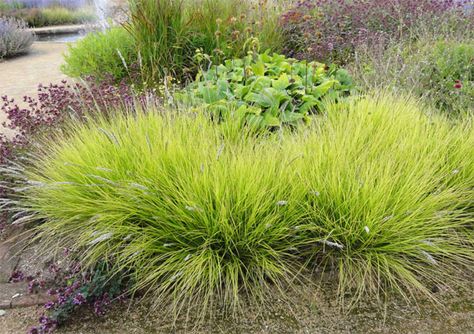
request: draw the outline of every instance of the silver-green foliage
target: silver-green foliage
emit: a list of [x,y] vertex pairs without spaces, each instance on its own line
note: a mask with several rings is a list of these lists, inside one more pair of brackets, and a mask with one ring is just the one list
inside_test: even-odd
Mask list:
[[34,40],[34,36],[32,32],[28,31],[25,23],[21,20],[13,18],[4,17],[0,17],[0,59],[13,56],[24,53],[28,52]]

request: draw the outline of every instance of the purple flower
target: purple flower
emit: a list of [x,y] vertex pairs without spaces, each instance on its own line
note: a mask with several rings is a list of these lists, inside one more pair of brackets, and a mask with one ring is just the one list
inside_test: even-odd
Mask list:
[[85,303],[86,303],[86,299],[82,293],[78,293],[73,299],[73,301],[72,301],[74,305],[81,305]]
[[50,302],[47,302],[44,306],[45,309],[49,310],[53,308],[54,308],[55,304],[53,301],[48,301]]
[[28,334],[39,334],[38,329],[37,327],[31,327],[28,332]]
[[[23,272],[19,270],[15,270],[11,275],[9,281],[9,282],[16,283],[20,282],[24,280],[25,280],[25,276]],[[0,144],[1,142],[1,136],[0,138]]]

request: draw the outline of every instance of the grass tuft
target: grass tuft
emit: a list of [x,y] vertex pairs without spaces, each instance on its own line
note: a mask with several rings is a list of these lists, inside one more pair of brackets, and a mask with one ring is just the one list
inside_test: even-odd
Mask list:
[[420,292],[430,294],[429,284],[452,281],[456,270],[467,270],[473,263],[472,213],[474,170],[472,123],[455,124],[443,118],[425,116],[414,103],[385,96],[355,99],[342,105],[329,105],[328,115],[316,117],[311,126],[295,131],[255,135],[243,133],[228,140],[226,124],[215,124],[201,114],[159,112],[154,110],[73,126],[72,134],[45,147],[43,154],[28,171],[29,184],[19,190],[18,211],[43,222],[37,226],[39,237],[50,247],[72,247],[88,265],[103,261],[114,264],[116,272],[130,271],[135,291],[146,292],[155,299],[157,307],[167,303],[175,314],[185,313],[194,306],[204,315],[220,305],[233,312],[239,309],[243,297],[263,304],[268,286],[276,286],[281,292],[307,268],[335,269],[338,273],[340,297],[352,294],[350,303],[368,295],[382,296],[395,291],[408,298]]

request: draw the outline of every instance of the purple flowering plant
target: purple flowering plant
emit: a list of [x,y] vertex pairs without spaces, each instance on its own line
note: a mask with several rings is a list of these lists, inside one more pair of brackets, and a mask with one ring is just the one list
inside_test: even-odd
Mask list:
[[466,28],[473,25],[474,11],[465,6],[473,0],[384,0],[376,1],[356,0],[352,1],[340,0],[301,0],[281,16],[280,23],[286,38],[285,52],[290,56],[300,59],[308,59],[320,61],[330,61],[338,63],[347,63],[351,58],[354,50],[360,45],[367,45],[383,43],[413,35],[417,29],[439,28],[445,23],[454,26],[458,23],[467,24]]
[[50,266],[49,271],[54,274],[57,288],[47,290],[52,299],[44,305],[45,312],[39,317],[39,324],[29,329],[29,334],[41,334],[52,333],[70,317],[77,308],[82,307],[91,307],[97,316],[104,316],[113,302],[123,301],[127,297],[128,283],[127,275],[119,276],[121,275],[110,276],[107,263],[100,263],[93,268],[88,270],[84,270],[79,262],[71,262],[70,266],[64,269],[54,264]]

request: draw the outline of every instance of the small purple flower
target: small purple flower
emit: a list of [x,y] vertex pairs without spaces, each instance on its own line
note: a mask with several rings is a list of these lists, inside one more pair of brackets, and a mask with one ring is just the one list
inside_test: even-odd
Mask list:
[[73,299],[73,301],[72,301],[74,305],[81,305],[85,303],[86,303],[86,299],[82,293],[78,293]]
[[23,272],[19,270],[15,270],[11,275],[9,281],[13,283],[16,283],[21,282],[25,280],[25,276]]
[[54,308],[55,304],[53,301],[48,301],[50,302],[47,302],[44,306],[45,309],[49,310],[53,308]]
[[62,305],[66,303],[67,301],[67,297],[66,297],[63,295],[59,295],[58,299],[57,301],[58,305]]
[[36,327],[32,327],[28,330],[28,334],[39,334],[38,328]]

